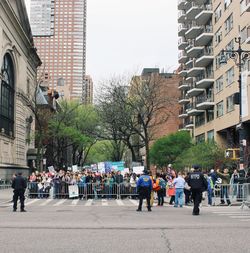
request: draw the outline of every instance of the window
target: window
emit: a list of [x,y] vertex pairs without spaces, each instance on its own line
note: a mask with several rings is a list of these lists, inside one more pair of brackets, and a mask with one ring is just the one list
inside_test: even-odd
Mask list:
[[225,34],[229,33],[232,29],[233,27],[233,12],[226,20],[224,24],[225,28]]
[[224,9],[226,10],[230,4],[231,4],[232,0],[224,0]]
[[214,120],[214,110],[213,109],[211,110],[207,110],[207,122],[209,122],[213,120]]
[[227,96],[226,102],[226,106],[227,112],[230,112],[234,110],[234,94],[232,95],[228,97]]
[[201,134],[195,137],[197,145],[199,143],[205,142],[205,134],[203,134],[205,133]]
[[217,32],[215,34],[215,45],[218,45],[222,40],[222,30],[220,27]]
[[208,131],[207,134],[207,139],[209,142],[214,141],[214,130],[210,130],[212,131]]
[[201,126],[205,124],[205,117],[204,113],[202,113],[200,114],[195,117],[195,127],[197,127]]
[[222,101],[220,102],[216,105],[217,118],[218,117],[224,116],[223,115],[223,101]]
[[222,10],[221,5],[220,3],[219,5],[216,9],[214,13],[215,13],[215,23],[219,20],[222,14]]
[[229,85],[233,83],[234,79],[234,67],[230,68],[226,73],[226,79],[227,85]]
[[10,55],[8,53],[4,55],[3,64],[1,70],[2,78],[0,90],[0,128],[1,132],[9,136],[13,136],[14,126],[14,92],[15,94],[14,85],[14,69],[12,60]]
[[216,94],[217,93],[223,90],[223,76],[220,76],[216,81],[216,87],[215,85],[216,90]]

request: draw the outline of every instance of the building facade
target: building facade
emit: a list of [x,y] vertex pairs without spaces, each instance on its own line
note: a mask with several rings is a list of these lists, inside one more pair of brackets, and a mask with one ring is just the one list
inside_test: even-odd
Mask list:
[[24,0],[2,0],[0,3],[0,64],[1,68],[0,77],[0,179],[10,179],[14,173],[20,170],[28,174],[29,169],[28,164],[30,150],[34,148],[34,139],[35,123],[33,111],[31,109],[34,92],[36,84],[36,74],[37,68],[41,63],[34,47],[31,31],[25,6]]
[[85,96],[86,85],[85,81],[86,43],[86,0],[30,0],[30,20],[36,48],[43,63],[39,70],[39,80],[48,85],[51,89],[55,89],[60,92],[60,97],[64,97],[66,99],[76,99],[83,100]]
[[[179,0],[178,5],[179,13],[178,18],[179,28],[178,33],[179,37],[178,49],[180,50],[179,57],[180,68],[179,74],[182,78],[179,87],[181,94],[179,102],[182,107],[178,116],[182,119],[182,124],[181,129],[189,129],[197,142],[208,140],[214,140],[225,148],[239,148],[239,134],[236,127],[239,123],[239,106],[236,102],[236,93],[239,92],[239,67],[235,61],[230,59],[233,55],[226,52],[227,64],[222,64],[221,60],[222,56],[222,50],[237,50],[239,45],[235,39],[240,35],[243,49],[250,50],[250,0],[244,0],[238,1],[226,0]],[[242,65],[242,98],[243,120],[245,132],[245,137],[248,144],[247,151],[249,146],[250,99],[249,84],[249,62],[246,58]]]
[[85,90],[83,92],[84,97],[83,98],[82,102],[88,104],[93,104],[93,81],[91,77],[92,76],[86,75],[85,78]]

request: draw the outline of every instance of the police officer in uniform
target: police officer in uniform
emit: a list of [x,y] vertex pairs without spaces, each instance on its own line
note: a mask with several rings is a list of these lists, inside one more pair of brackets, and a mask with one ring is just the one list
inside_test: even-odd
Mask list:
[[208,185],[207,181],[204,176],[202,172],[201,173],[200,168],[198,165],[194,165],[193,167],[194,171],[190,173],[188,179],[187,177],[187,182],[190,187],[191,187],[191,191],[194,204],[193,211],[193,215],[199,215],[199,205],[202,199],[202,192],[207,190]]
[[13,179],[12,183],[12,187],[14,190],[13,203],[14,201],[13,208],[13,212],[16,212],[17,208],[17,203],[19,197],[20,200],[21,207],[21,212],[26,212],[26,210],[24,208],[24,201],[25,199],[24,194],[27,187],[27,183],[23,176],[21,172],[19,172],[17,176]]
[[147,205],[148,211],[151,211],[150,200],[150,195],[152,190],[153,184],[152,186],[152,181],[147,170],[145,169],[142,176],[141,175],[139,179],[137,182],[137,191],[139,195],[139,205],[137,211],[142,211],[142,206],[143,200],[145,197],[147,201]]

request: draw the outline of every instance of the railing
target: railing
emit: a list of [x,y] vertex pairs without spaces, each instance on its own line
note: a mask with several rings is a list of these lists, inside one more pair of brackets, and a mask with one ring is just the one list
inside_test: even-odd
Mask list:
[[213,26],[209,25],[204,25],[206,26],[202,26],[202,30],[201,34],[204,33],[212,33],[213,31]]
[[136,184],[132,184],[124,182],[120,184],[114,183],[98,183],[100,182],[92,183],[88,183],[70,184],[65,182],[43,183],[45,184],[34,182],[28,183],[26,196],[30,198],[51,198],[55,199],[68,198],[86,198],[84,199],[92,198],[96,199],[101,198],[108,198],[106,199],[114,198],[119,199],[123,197],[137,197]]
[[206,95],[208,96],[204,95],[202,96],[197,96],[196,99],[196,103],[198,104],[206,102],[214,102],[214,96],[212,95]]

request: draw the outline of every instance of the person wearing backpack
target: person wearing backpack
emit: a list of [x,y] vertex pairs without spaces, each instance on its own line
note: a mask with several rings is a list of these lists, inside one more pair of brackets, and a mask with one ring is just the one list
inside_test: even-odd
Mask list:
[[163,206],[164,202],[164,197],[166,189],[166,182],[161,176],[158,172],[157,174],[156,177],[157,175],[156,183],[159,187],[157,191],[158,202],[158,206]]

